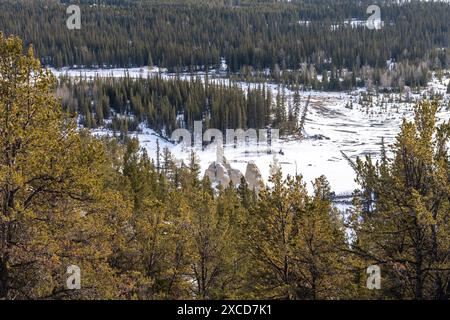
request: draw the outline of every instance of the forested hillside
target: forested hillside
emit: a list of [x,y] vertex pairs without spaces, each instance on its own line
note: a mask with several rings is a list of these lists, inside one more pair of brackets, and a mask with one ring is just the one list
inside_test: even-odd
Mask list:
[[[0,300],[70,299],[173,300],[304,300],[417,299],[450,300],[450,1],[337,0],[0,0]],[[81,29],[67,27],[68,5],[80,7]],[[370,5],[380,6],[382,28],[369,28]],[[211,129],[199,143],[181,144]]]
[[[0,299],[112,299],[233,299],[352,299],[373,298],[396,299],[450,299],[449,225],[450,195],[449,156],[450,122],[436,123],[437,102],[424,101],[416,105],[414,121],[404,121],[394,146],[383,146],[381,161],[375,163],[370,157],[352,162],[362,190],[355,193],[354,208],[347,220],[332,205],[332,192],[325,177],[317,177],[312,193],[308,193],[301,175],[283,178],[279,167],[274,163],[269,184],[256,194],[243,179],[238,187],[212,188],[209,179],[201,177],[196,157],[193,152],[189,162],[180,164],[164,149],[153,162],[135,140],[126,138],[122,141],[107,138],[99,139],[77,126],[74,116],[64,112],[55,94],[56,81],[48,71],[42,70],[31,49],[25,54],[19,38],[6,38],[0,33],[0,248]],[[383,268],[383,285],[380,290],[368,290],[365,283],[366,267],[375,263]],[[79,290],[67,290],[66,271],[71,264],[82,269],[82,285]],[[162,84],[155,78],[149,86],[172,86],[172,90],[195,84],[171,82]]]
[[[351,21],[365,21],[368,17],[366,9],[373,1],[330,0],[266,1],[157,1],[81,1],[82,30],[67,30],[65,22],[68,17],[65,11],[69,1],[20,1],[7,0],[0,3],[0,30],[7,34],[19,35],[24,38],[27,44],[32,43],[43,64],[56,67],[71,66],[104,67],[157,65],[172,70],[194,70],[219,65],[221,57],[226,59],[230,72],[262,71],[269,67],[271,71],[271,78],[285,81],[314,84],[317,76],[327,71],[334,77],[347,78],[347,83],[341,85],[335,82],[326,85],[332,90],[342,90],[355,86],[357,76],[364,83],[369,79],[376,84],[395,87],[405,85],[413,87],[426,84],[427,70],[449,67],[450,55],[447,49],[450,42],[450,7],[448,3],[415,1],[399,4],[395,1],[376,1],[382,8],[383,29],[370,30],[361,26],[352,25]],[[400,66],[394,71],[387,69],[386,60],[395,61]]]

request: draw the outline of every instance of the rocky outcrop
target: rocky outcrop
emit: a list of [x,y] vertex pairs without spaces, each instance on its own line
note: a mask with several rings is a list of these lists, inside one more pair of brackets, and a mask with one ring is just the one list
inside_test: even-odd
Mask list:
[[[219,163],[215,161],[210,164],[208,168],[205,172],[205,174],[213,184],[221,185],[225,187],[229,186],[230,181],[232,185],[237,186],[241,183],[241,179],[245,176],[237,169],[232,168],[228,161],[223,156],[223,162]],[[263,180],[260,172],[258,168],[255,163],[251,161],[248,164],[246,170],[245,179],[250,189],[258,192],[263,184]]]
[[218,163],[220,164],[216,164],[216,177],[218,181],[221,185],[225,187],[229,185],[231,180],[227,169],[223,166],[225,165]]
[[245,179],[250,189],[256,191],[257,193],[264,184],[262,176],[259,169],[253,161],[250,161],[247,165],[245,176]]
[[240,170],[232,168],[230,164],[226,159],[227,158],[223,157],[223,165],[226,169],[229,177],[231,181],[234,186],[239,185],[243,176],[243,175],[240,171]]
[[219,184],[226,188],[232,181],[232,185],[238,185],[242,176],[243,176],[241,172],[237,169],[233,169],[223,156],[223,163],[217,163],[216,161],[212,162],[208,168],[205,172],[205,176],[208,176],[209,180],[214,184]]
[[241,182],[242,177],[244,177],[242,173],[238,170],[236,169],[232,169],[232,168],[228,170],[229,174],[229,176],[233,185],[239,185]]
[[205,174],[213,184],[219,184],[225,187],[228,186],[231,180],[228,174],[227,170],[223,165],[219,163],[214,162],[213,161],[205,172]]

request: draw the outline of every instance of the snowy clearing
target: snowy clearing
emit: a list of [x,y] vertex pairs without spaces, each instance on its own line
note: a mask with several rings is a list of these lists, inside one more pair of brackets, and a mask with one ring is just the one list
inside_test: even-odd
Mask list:
[[[304,130],[308,138],[302,140],[282,139],[272,146],[272,155],[256,149],[256,145],[250,145],[245,148],[235,148],[231,146],[225,146],[224,155],[233,167],[244,173],[248,161],[254,161],[259,168],[266,182],[270,172],[270,165],[276,158],[285,175],[302,174],[310,190],[312,186],[310,182],[322,174],[326,176],[336,194],[348,194],[358,187],[354,180],[354,172],[343,156],[342,151],[353,160],[358,156],[372,155],[376,159],[379,155],[382,137],[387,146],[393,143],[398,132],[403,118],[412,119],[414,103],[423,97],[438,94],[443,95],[443,107],[438,116],[441,122],[450,119],[449,101],[446,93],[447,85],[450,80],[447,76],[439,81],[434,75],[427,88],[418,93],[409,92],[401,94],[369,94],[363,88],[348,93],[342,92],[302,92],[302,105],[311,96]],[[141,67],[130,69],[94,69],[76,70],[66,69],[58,71],[52,70],[57,76],[64,74],[73,77],[106,77],[110,76],[121,77],[127,74],[131,77],[145,77],[159,74],[168,78],[174,76],[156,68]],[[141,126],[142,132],[133,134],[152,158],[156,158],[156,141],[159,140],[161,149],[168,147],[176,158],[187,161],[191,150],[179,145],[175,145],[161,138],[152,129]],[[195,149],[200,161],[203,173],[212,161],[216,161],[216,149],[212,146],[203,150]],[[278,85],[267,84],[275,97],[278,89]],[[211,78],[210,81],[216,83],[228,81],[224,78]],[[259,84],[238,82],[242,88]],[[108,134],[107,130],[94,130],[94,134]],[[294,93],[285,89],[289,101]],[[203,72],[194,75],[205,79]],[[190,74],[183,74],[182,78],[189,78]]]

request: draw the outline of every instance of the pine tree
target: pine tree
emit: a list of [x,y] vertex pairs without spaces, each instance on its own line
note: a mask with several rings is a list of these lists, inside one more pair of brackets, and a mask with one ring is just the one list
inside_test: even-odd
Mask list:
[[190,187],[188,192],[190,200],[189,203],[189,224],[187,227],[190,235],[189,240],[191,249],[190,254],[191,276],[194,281],[191,287],[192,293],[199,299],[215,299],[223,295],[221,278],[226,274],[226,270],[225,266],[230,258],[229,253],[230,230],[229,223],[225,217],[219,215],[214,205],[214,200],[209,183],[206,178],[196,190]]
[[343,224],[332,205],[330,189],[328,183],[324,177],[318,178],[314,185],[315,195],[310,197],[300,175],[294,178],[288,177],[283,181],[280,168],[273,170],[270,180],[274,187],[267,187],[260,192],[258,201],[249,219],[250,231],[249,245],[253,259],[252,271],[248,281],[258,290],[254,292],[258,297],[292,299],[335,299],[348,296],[351,288],[351,281],[348,271],[345,266],[347,260],[345,252],[346,245]]
[[293,299],[295,295],[296,280],[293,273],[293,263],[292,243],[297,229],[296,220],[297,214],[294,208],[289,201],[289,187],[295,190],[297,197],[306,197],[306,191],[304,186],[300,185],[298,180],[295,182],[292,180],[287,181],[288,186],[283,184],[281,171],[277,171],[269,180],[274,184],[272,189],[267,188],[260,191],[258,203],[251,212],[250,221],[249,248],[254,262],[252,270],[248,280],[255,289],[254,294],[260,297],[273,298]]
[[237,190],[239,198],[241,202],[241,206],[248,210],[254,204],[252,200],[252,193],[244,177],[241,177],[241,180]]
[[152,66],[154,66],[151,52],[148,53],[147,61],[147,65],[150,69],[154,67]]
[[351,280],[350,271],[347,267],[349,256],[346,252],[347,246],[344,225],[332,203],[332,194],[329,184],[323,175],[314,181],[314,196],[309,198],[306,208],[298,218],[298,233],[295,238],[294,255],[295,267],[297,271],[297,296],[306,299],[337,299],[350,296],[351,290]]
[[300,115],[301,105],[301,97],[299,88],[297,87],[295,90],[293,100],[293,130],[298,132],[299,128]]
[[439,126],[436,125],[436,113],[439,106],[438,102],[423,101],[416,106],[414,122],[404,121],[393,149],[394,158],[390,161],[385,160],[380,164],[374,164],[369,157],[364,161],[358,159],[356,170],[359,181],[366,189],[371,190],[370,194],[363,194],[363,199],[376,199],[375,206],[370,210],[366,207],[356,214],[354,227],[357,235],[357,241],[354,246],[354,252],[365,260],[367,265],[377,264],[381,267],[383,278],[381,295],[385,297],[408,299],[448,299],[449,263],[448,259],[449,237],[449,173],[448,143],[450,136],[450,123],[446,122]]
[[[113,271],[107,263],[114,237],[114,228],[106,227],[115,219],[121,220],[121,215],[127,212],[116,192],[104,190],[103,182],[105,170],[102,144],[77,129],[75,120],[66,117],[53,94],[54,80],[50,73],[40,68],[39,62],[34,58],[32,48],[24,55],[21,41],[16,37],[5,38],[0,33],[0,121],[2,125],[0,132],[0,147],[2,156],[0,163],[1,196],[0,227],[0,298],[82,297],[86,298],[115,297]],[[66,290],[66,268],[76,264],[82,271],[82,290]]]
[[222,190],[216,198],[217,208],[217,213],[221,220],[222,228],[228,228],[226,235],[222,240],[224,248],[223,253],[225,257],[222,268],[225,272],[220,277],[218,281],[220,289],[216,292],[216,297],[223,299],[234,299],[248,296],[248,289],[245,285],[245,281],[251,266],[251,258],[248,252],[247,242],[243,240],[247,237],[248,224],[248,210],[241,205],[241,200],[238,195],[238,191],[234,187],[230,186]]

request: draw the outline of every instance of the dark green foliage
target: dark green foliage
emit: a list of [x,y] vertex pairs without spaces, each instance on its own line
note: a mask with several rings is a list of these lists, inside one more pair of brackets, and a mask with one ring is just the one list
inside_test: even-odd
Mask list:
[[[37,54],[45,65],[57,66],[126,67],[155,64],[173,71],[204,69],[209,66],[219,66],[221,56],[226,59],[231,72],[251,75],[253,71],[260,71],[270,67],[272,78],[291,83],[299,83],[316,88],[324,87],[330,90],[344,90],[356,85],[355,73],[360,77],[363,65],[378,70],[371,75],[374,84],[380,84],[380,74],[386,67],[386,62],[389,58],[402,65],[399,76],[392,75],[393,86],[401,85],[396,78],[403,78],[404,84],[410,86],[423,85],[427,68],[448,68],[450,61],[448,51],[439,48],[446,48],[450,42],[450,5],[443,3],[414,2],[399,5],[387,0],[380,3],[385,27],[381,30],[371,30],[363,28],[340,27],[331,31],[333,25],[342,24],[344,20],[353,18],[363,21],[367,19],[366,9],[373,1],[332,0],[279,2],[265,1],[81,1],[82,30],[68,30],[65,23],[68,16],[65,12],[67,6],[54,1],[23,1],[1,1],[0,6],[0,30],[7,34],[20,35],[28,44],[33,42]],[[304,65],[313,66],[317,75],[326,70],[331,73],[329,83],[320,84],[308,66],[308,72],[285,72],[301,70]],[[298,21],[311,21],[307,27]],[[352,71],[345,76],[341,71],[345,69]],[[338,81],[340,75],[342,83]]]
[[216,128],[224,131],[229,128],[264,128],[272,123],[271,116],[272,101],[269,91],[262,85],[254,89],[248,89],[246,93],[237,85],[227,84],[205,86],[200,78],[193,78],[189,81],[181,80],[177,78],[166,80],[159,77],[145,79],[113,78],[75,81],[68,78],[60,78],[57,94],[62,100],[63,107],[70,112],[79,114],[81,124],[90,128],[104,125],[106,120],[111,120],[109,128],[123,132],[136,131],[139,123],[144,122],[151,128],[160,133],[164,133],[169,137],[175,128],[186,128],[192,132],[194,125],[194,121],[203,121],[203,129]]

